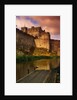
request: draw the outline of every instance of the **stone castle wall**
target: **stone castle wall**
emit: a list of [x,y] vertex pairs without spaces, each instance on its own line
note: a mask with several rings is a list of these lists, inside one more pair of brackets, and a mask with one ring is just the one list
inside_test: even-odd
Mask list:
[[26,34],[20,30],[18,29],[16,29],[16,48],[22,51],[23,49],[25,53],[26,52],[30,52],[30,49],[34,47],[35,47],[34,37],[27,34]]
[[40,36],[42,31],[41,27],[32,27],[28,29],[27,30],[27,34],[29,34],[35,37],[39,37]]
[[60,40],[50,40],[50,48],[51,52],[56,52],[59,57],[60,53]]
[[34,37],[35,38],[34,41],[35,39],[35,44],[37,48],[44,48],[48,50],[49,52],[50,48],[50,34],[42,30],[41,27],[34,27],[28,28],[24,27],[22,28],[21,28],[23,32],[24,32]]
[[51,40],[50,43],[51,41],[50,46],[51,44],[51,50],[53,51],[57,51],[60,47],[60,40]]
[[48,50],[49,52],[50,48],[50,38],[49,34],[43,32],[41,36],[42,37],[40,37],[36,39],[35,38],[35,43],[37,48],[44,48]]
[[52,53],[56,53],[59,57],[60,53],[60,40],[51,40],[50,38],[50,34],[48,32],[42,31],[43,30],[39,27],[33,27],[29,29],[25,27],[24,29],[24,27],[20,30],[16,28],[16,46],[17,50],[19,50],[25,53],[26,52],[32,52],[32,55],[35,49],[36,48],[41,50],[42,49],[46,51],[50,51]]

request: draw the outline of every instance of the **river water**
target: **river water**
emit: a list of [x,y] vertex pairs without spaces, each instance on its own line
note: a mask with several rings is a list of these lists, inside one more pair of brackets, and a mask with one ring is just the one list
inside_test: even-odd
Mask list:
[[51,59],[43,59],[32,61],[20,63],[16,63],[16,81],[17,81],[30,74],[31,73],[36,70],[37,71],[43,71],[41,70],[45,71],[43,70],[47,71],[51,71],[51,76],[50,81],[47,82],[50,83],[54,82],[55,78],[54,80],[55,75],[58,75],[59,78],[55,80],[59,80],[55,82],[59,83],[60,81],[60,58],[53,58]]

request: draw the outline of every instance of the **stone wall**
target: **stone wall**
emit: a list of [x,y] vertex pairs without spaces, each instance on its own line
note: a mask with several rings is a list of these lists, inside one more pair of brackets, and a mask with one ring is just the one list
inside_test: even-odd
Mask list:
[[16,49],[24,52],[31,52],[35,46],[34,37],[27,34],[26,34],[20,30],[18,29],[16,29]]
[[16,41],[17,43],[17,47],[24,48],[25,51],[30,52],[31,51],[33,47],[35,47],[39,49],[44,49],[48,51],[49,52],[50,50],[50,53],[57,54],[59,57],[60,53],[60,40],[51,40],[50,37],[50,33],[46,32],[45,31],[40,28],[42,27],[36,27],[32,26],[31,28],[23,27],[22,26],[21,30],[16,29],[17,37]]
[[52,40],[54,39],[50,40],[50,44],[51,52],[55,52],[59,57],[60,53],[60,40]]
[[50,35],[48,33],[42,32],[40,37],[35,39],[35,43],[37,48],[44,48],[48,50],[49,52],[50,48]]
[[32,26],[31,28],[23,27],[21,29],[22,31],[34,37],[39,37],[41,32],[42,32],[42,31],[41,27],[36,27]]
[[22,27],[22,29],[21,27],[22,31],[34,37],[35,38],[34,41],[35,39],[35,44],[37,48],[44,48],[48,50],[49,52],[50,48],[50,35],[47,31],[46,33],[45,30],[42,30],[41,27],[36,27],[32,26],[31,28]]

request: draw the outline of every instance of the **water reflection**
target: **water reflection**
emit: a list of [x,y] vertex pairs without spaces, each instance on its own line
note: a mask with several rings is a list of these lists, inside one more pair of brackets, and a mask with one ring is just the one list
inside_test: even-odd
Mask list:
[[50,70],[50,60],[48,59],[43,59],[41,60],[37,60],[33,62],[35,64],[33,65],[37,67],[36,70]]
[[[60,58],[54,58],[52,59],[44,59],[32,61],[31,62],[19,63],[16,64],[16,81],[27,75],[35,70],[46,70],[50,71],[50,77],[47,82],[49,83],[54,82],[55,82],[55,79],[57,78],[55,78],[58,73],[59,75],[60,69]],[[57,80],[60,81],[60,79]],[[60,75],[59,76],[60,78]],[[51,78],[51,76],[52,76],[52,77]]]
[[16,80],[20,79],[21,78],[35,70],[35,68],[33,64],[33,62],[27,62],[23,63],[17,63],[16,66]]

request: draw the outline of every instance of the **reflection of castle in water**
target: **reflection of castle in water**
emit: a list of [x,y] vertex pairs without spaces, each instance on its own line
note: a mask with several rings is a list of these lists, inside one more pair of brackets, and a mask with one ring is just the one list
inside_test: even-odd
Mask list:
[[35,70],[39,70],[38,71],[42,70],[46,70],[50,71],[58,67],[60,63],[60,59],[40,59],[42,60],[37,60],[30,62],[21,63],[17,63],[16,68],[16,74],[17,72],[16,76],[16,80],[20,79],[21,78]]
[[35,69],[37,70],[50,70],[58,67],[60,63],[60,59],[40,59],[42,60],[38,60],[34,61],[34,66],[38,67]]
[[37,67],[36,70],[50,70],[50,61],[47,59],[41,59],[43,60],[38,60],[34,61],[34,65]]

